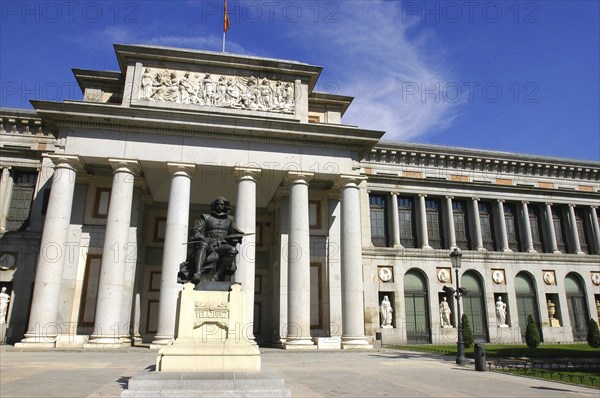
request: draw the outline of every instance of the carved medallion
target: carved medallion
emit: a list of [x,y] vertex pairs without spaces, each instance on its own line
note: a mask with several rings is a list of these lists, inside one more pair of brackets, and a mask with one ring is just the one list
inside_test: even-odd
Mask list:
[[554,271],[544,271],[543,278],[544,282],[548,285],[554,285],[555,283],[555,278]]
[[505,280],[504,271],[505,270],[493,270],[492,275],[492,280],[497,284],[503,284]]
[[15,267],[16,263],[16,257],[14,254],[10,253],[3,253],[0,257],[0,270],[9,270]]
[[388,267],[380,267],[378,273],[379,277],[382,282],[388,282],[392,280],[393,275],[392,270]]
[[437,276],[438,280],[442,283],[446,283],[450,281],[450,273],[449,269],[443,268],[442,269],[438,269]]
[[600,273],[596,272],[593,272],[591,275],[591,279],[593,284],[597,286],[600,286]]

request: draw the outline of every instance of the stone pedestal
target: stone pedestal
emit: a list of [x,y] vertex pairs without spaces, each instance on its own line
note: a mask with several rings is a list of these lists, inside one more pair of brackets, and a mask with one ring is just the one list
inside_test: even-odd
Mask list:
[[129,380],[127,389],[122,392],[121,397],[138,397],[142,398],[167,397],[290,397],[292,392],[285,386],[284,380],[277,372],[269,370],[261,370],[261,359],[258,347],[246,329],[253,326],[244,323],[244,295],[240,284],[228,282],[203,282],[195,287],[191,282],[184,285],[178,299],[175,339],[161,349],[158,353],[155,372],[144,373]]
[[238,371],[258,371],[261,367],[260,353],[256,343],[248,339],[246,327],[253,327],[244,323],[244,299],[241,285],[228,282],[208,282],[199,284],[195,290],[193,284],[187,283],[179,296],[177,320],[177,328],[175,332],[175,339],[160,350],[157,357],[156,370],[160,372]]

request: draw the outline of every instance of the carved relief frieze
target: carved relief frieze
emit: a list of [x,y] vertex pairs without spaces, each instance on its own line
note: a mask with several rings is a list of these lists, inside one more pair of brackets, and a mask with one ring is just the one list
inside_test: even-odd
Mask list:
[[144,68],[140,84],[139,97],[140,101],[186,104],[257,111],[291,114],[295,113],[295,88],[293,82],[289,82],[269,79],[265,77],[224,75],[156,68]]

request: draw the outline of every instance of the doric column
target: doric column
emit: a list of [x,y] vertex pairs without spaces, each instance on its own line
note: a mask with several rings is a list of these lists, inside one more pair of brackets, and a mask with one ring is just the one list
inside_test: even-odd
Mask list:
[[64,264],[69,252],[70,247],[67,243],[76,176],[76,168],[81,166],[78,156],[56,155],[49,155],[55,166],[43,233],[41,241],[30,314],[28,330],[23,341],[16,345],[22,347],[35,346],[54,347],[56,336],[61,333],[60,328],[65,325],[56,325]]
[[481,228],[481,224],[479,212],[478,202],[478,198],[472,198],[472,203],[471,201],[472,206],[473,222],[475,237],[475,250],[485,250],[483,243]]
[[111,195],[107,218],[99,282],[96,308],[95,329],[87,348],[100,347],[118,348],[122,342],[120,330],[125,325],[120,325],[122,300],[126,268],[132,260],[132,247],[128,245],[134,183],[134,177],[139,171],[138,161],[119,159],[108,159],[114,169]]
[[398,211],[398,193],[392,191],[391,195],[391,209],[392,225],[392,229],[393,247],[402,247],[400,240],[399,216]]
[[286,348],[311,348],[315,347],[310,334],[310,254],[309,249],[310,245],[309,222],[308,184],[314,174],[310,172],[301,172],[289,171],[286,176],[289,186],[289,207],[290,215],[289,220],[290,226],[288,244],[288,318],[286,342]]
[[196,170],[195,165],[191,164],[167,163],[167,167],[171,177],[171,181],[167,214],[161,273],[161,282],[159,302],[158,326],[153,345],[166,345],[174,336],[177,307],[177,297],[181,287],[177,282],[177,276],[180,264],[186,260],[188,235],[191,179]]
[[509,248],[505,216],[503,202],[504,204],[504,200],[499,199],[497,202],[497,206],[498,222],[500,233],[500,249],[504,252],[508,252],[513,251]]
[[555,231],[551,203],[545,203],[545,208],[546,224],[548,235],[550,248],[549,252],[556,254],[562,253],[558,250],[557,245],[556,233]]
[[591,231],[592,229],[593,234],[595,250],[595,254],[600,254],[600,228],[598,220],[597,211],[596,213],[597,206],[591,206],[588,210],[590,213]]
[[525,234],[526,251],[530,253],[535,252],[532,235],[530,222],[528,208],[528,202],[524,201],[520,203],[523,205],[521,210],[523,217],[523,223]]
[[420,244],[422,249],[432,249],[429,243],[428,236],[427,223],[426,210],[425,199],[426,195],[422,194],[418,194],[418,198],[417,215],[419,228],[419,232]]
[[573,252],[576,254],[585,254],[581,251],[581,247],[579,238],[579,234],[577,228],[575,213],[575,205],[569,203],[568,207],[569,217],[569,226],[571,234],[571,239],[573,243]]
[[240,168],[236,167],[234,171],[237,179],[237,198],[235,212],[235,220],[236,224],[241,231],[253,234],[244,237],[239,248],[239,253],[236,260],[237,270],[235,273],[235,281],[241,283],[245,304],[245,316],[243,330],[247,338],[253,340],[253,328],[249,325],[253,325],[254,319],[255,266],[256,238],[254,234],[256,230],[256,182],[261,173],[261,169],[251,168]]
[[341,250],[342,302],[342,336],[341,340],[342,348],[373,348],[366,342],[364,327],[364,316],[362,256],[360,210],[360,202],[358,184],[362,178],[358,176],[342,175],[337,178],[336,185],[340,189],[341,209]]
[[453,211],[452,196],[445,196],[446,202],[446,221],[448,237],[448,249],[452,249],[457,247],[456,242],[455,224],[454,223]]

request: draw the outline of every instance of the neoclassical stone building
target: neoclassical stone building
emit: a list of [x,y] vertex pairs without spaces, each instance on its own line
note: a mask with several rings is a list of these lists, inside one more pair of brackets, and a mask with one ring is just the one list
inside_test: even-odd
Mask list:
[[[175,276],[188,251],[188,231],[217,195],[229,198],[238,227],[249,234],[240,245],[235,280],[243,283],[247,323],[239,327],[262,344],[290,349],[369,348],[381,331],[384,343],[456,342],[456,314],[450,298],[450,327],[441,327],[439,307],[445,297],[442,288],[456,284],[448,253],[457,246],[463,252],[460,282],[468,291],[463,307],[479,340],[520,343],[528,314],[538,322],[544,342],[584,340],[589,318],[598,319],[597,304],[600,299],[600,231],[598,209],[600,202],[600,163],[448,147],[379,141],[384,133],[342,124],[341,119],[353,98],[313,91],[322,68],[300,62],[149,46],[115,45],[120,71],[73,70],[84,95],[83,101],[32,101],[35,111],[2,109],[0,221],[0,283],[10,295],[3,331],[6,342],[24,347],[120,347],[142,343],[160,347],[173,337],[178,286]],[[380,304],[386,295],[393,310],[391,327],[381,328]],[[506,325],[499,326],[494,309],[499,298],[507,305]]]

